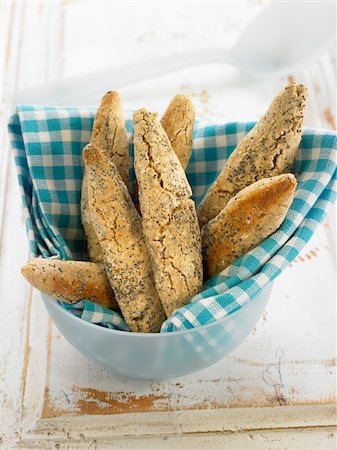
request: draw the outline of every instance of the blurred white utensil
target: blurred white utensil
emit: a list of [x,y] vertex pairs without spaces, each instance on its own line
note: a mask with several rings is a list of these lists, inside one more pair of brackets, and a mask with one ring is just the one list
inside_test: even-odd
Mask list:
[[251,21],[242,33],[233,47],[228,50],[220,49],[197,50],[168,56],[159,57],[150,61],[144,61],[82,76],[67,79],[20,91],[13,95],[13,104],[23,103],[64,105],[65,104],[84,104],[89,99],[97,99],[96,104],[104,91],[127,84],[183,68],[206,63],[228,63],[248,74],[260,77],[276,77],[290,73],[300,67],[304,66],[317,57],[334,38],[336,31],[336,3],[332,1],[300,1],[288,2],[277,0],[267,7],[256,17]]

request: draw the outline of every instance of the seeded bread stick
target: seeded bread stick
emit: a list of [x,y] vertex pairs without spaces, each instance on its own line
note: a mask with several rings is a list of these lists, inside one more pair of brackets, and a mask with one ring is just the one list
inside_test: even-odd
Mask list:
[[190,98],[184,94],[177,94],[171,101],[161,120],[161,123],[182,166],[185,171],[192,151],[192,140],[195,112],[193,104]]
[[256,125],[240,142],[228,160],[218,177],[209,189],[197,210],[199,221],[201,227],[208,221],[215,217],[226,205],[231,198],[242,189],[260,179],[277,175],[290,171],[294,161],[302,135],[303,113],[306,102],[307,92],[305,86],[289,83],[273,101],[265,114]]
[[297,183],[295,177],[291,174],[284,174],[274,177],[262,179],[245,188],[232,198],[220,213],[203,227],[202,232],[203,251],[205,280],[219,273],[237,259],[258,245],[271,234],[277,230],[282,223],[292,202]]
[[156,114],[141,109],[134,114],[135,171],[139,190],[139,199],[143,222],[143,228],[151,258],[156,286],[162,303],[168,317],[172,314],[174,310],[186,304],[202,288],[202,264],[200,231],[196,215],[195,206],[191,198],[191,190],[184,171],[163,128],[157,119]]
[[[195,115],[194,107],[192,102],[188,96],[184,94],[177,94],[171,101],[162,118],[161,123],[183,168],[185,170],[191,155],[192,149],[192,144],[193,130]],[[133,201],[138,211],[140,211],[138,195],[138,189],[137,182],[135,182],[131,194]]]
[[133,204],[129,193],[114,164],[106,158],[102,152],[90,143],[84,150],[83,154],[88,174],[90,212],[103,253],[103,259],[106,272],[119,306],[126,322],[133,332],[158,332],[166,317],[154,283],[151,264],[143,233],[141,219]]
[[114,164],[119,174],[126,186],[128,186],[129,176],[129,165],[128,144],[124,116],[123,116],[121,100],[119,94],[115,91],[108,91],[102,99],[101,103],[96,115],[90,142],[101,150]]
[[[91,143],[99,147],[105,154],[115,165],[124,183],[128,186],[128,173],[129,167],[128,144],[120,97],[116,91],[110,91],[103,97],[97,112],[93,128],[91,139]],[[90,215],[88,204],[88,190],[87,177],[85,169],[82,184],[81,211],[82,224],[87,238],[87,243],[89,258],[95,262],[102,262],[103,256]]]
[[104,307],[112,309],[116,309],[117,305],[103,266],[95,263],[80,261],[66,261],[54,259],[34,258],[29,261],[26,265],[22,267],[21,272],[26,279],[31,285],[45,294],[55,299],[72,304],[84,299],[90,300]]

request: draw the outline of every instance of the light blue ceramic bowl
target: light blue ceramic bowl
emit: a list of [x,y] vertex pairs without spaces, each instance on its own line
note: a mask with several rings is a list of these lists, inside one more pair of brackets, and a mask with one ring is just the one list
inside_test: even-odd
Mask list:
[[94,362],[111,369],[116,373],[136,378],[151,379],[159,379],[177,377],[198,371],[208,367],[222,359],[238,346],[249,334],[258,321],[264,310],[271,294],[271,285],[250,301],[238,311],[220,320],[201,327],[179,332],[160,334],[146,334],[117,331],[86,322],[63,309],[56,301],[44,295],[42,297],[49,314],[62,335],[81,353]]

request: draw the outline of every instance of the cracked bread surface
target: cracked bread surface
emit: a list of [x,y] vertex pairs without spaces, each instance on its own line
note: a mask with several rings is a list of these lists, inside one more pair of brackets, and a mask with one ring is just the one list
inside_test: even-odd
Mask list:
[[192,150],[192,145],[193,129],[195,117],[195,112],[193,104],[190,98],[184,94],[177,94],[171,101],[161,120],[161,123],[183,168],[185,170],[188,164]]
[[202,263],[200,230],[196,214],[194,202],[190,198],[192,193],[184,171],[161,124],[157,119],[157,115],[142,109],[134,113],[134,127],[135,169],[139,192],[139,199],[143,222],[143,228],[151,258],[156,286],[167,316],[171,316],[174,310],[188,303],[192,297],[202,289]]
[[126,322],[133,332],[159,332],[161,326],[166,317],[155,286],[151,264],[143,233],[141,219],[133,204],[129,193],[114,164],[106,158],[100,150],[90,143],[84,150],[83,154],[88,174],[90,212],[103,253],[104,266],[118,304]]
[[121,101],[119,94],[115,91],[109,91],[103,97],[95,118],[92,134],[90,142],[101,150],[106,156],[110,160],[114,163],[119,174],[126,186],[128,186],[129,176],[129,160],[127,136]]
[[[129,158],[127,137],[121,102],[119,95],[116,91],[108,91],[102,99],[95,118],[92,134],[90,142],[98,147],[115,165],[124,183],[128,185]],[[103,261],[103,255],[91,218],[88,203],[88,186],[86,170],[84,169],[82,184],[81,205],[81,217],[82,223],[87,239],[87,247],[90,260],[99,263]]]
[[297,183],[294,175],[288,173],[273,177],[262,179],[245,188],[232,198],[221,212],[204,226],[202,230],[203,255],[205,280],[219,273],[237,259],[258,245],[271,234],[277,230],[282,223],[292,202]]
[[50,297],[72,304],[76,303],[83,299],[90,300],[104,307],[112,309],[117,309],[117,304],[103,266],[95,263],[80,261],[67,261],[54,259],[34,258],[21,268],[21,272],[28,282],[34,287]]
[[226,205],[230,199],[242,189],[260,179],[278,175],[290,171],[294,161],[302,137],[303,113],[308,92],[304,86],[290,82],[273,101],[264,115],[255,126],[239,143],[213,184],[209,189],[197,210],[199,221],[201,227],[216,216]]

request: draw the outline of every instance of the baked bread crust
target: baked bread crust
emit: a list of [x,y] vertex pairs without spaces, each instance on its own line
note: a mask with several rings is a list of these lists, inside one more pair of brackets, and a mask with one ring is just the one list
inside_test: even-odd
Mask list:
[[116,309],[117,305],[103,266],[95,263],[80,261],[67,261],[54,259],[34,258],[21,268],[21,272],[27,281],[35,288],[47,295],[55,299],[71,304],[76,303],[84,299],[90,300],[104,307],[112,309]]
[[192,145],[193,129],[195,117],[195,112],[193,104],[190,98],[184,94],[177,94],[171,101],[161,120],[161,123],[182,166],[185,171],[192,151]]
[[290,171],[292,166],[301,140],[303,120],[303,112],[306,102],[307,92],[306,87],[290,82],[273,101],[267,111],[251,131],[243,138],[229,158],[226,164],[213,184],[209,189],[197,210],[199,221],[201,227],[216,216],[226,205],[230,199],[242,189],[260,179],[277,175]]
[[134,113],[134,128],[135,170],[138,184],[140,208],[142,213],[144,233],[151,258],[155,282],[162,303],[168,317],[172,315],[174,310],[186,304],[202,288],[202,264],[200,230],[197,219],[194,202],[190,198],[192,193],[184,171],[163,128],[157,119],[157,115],[142,109]]
[[203,254],[205,280],[219,273],[237,259],[258,245],[271,234],[277,230],[283,221],[293,200],[297,183],[295,176],[289,173],[274,177],[262,179],[245,188],[232,198],[221,212],[204,226],[202,230]]
[[[128,186],[128,179],[129,161],[127,137],[121,102],[119,95],[116,91],[109,91],[103,97],[99,106],[94,123],[90,142],[98,147],[115,165],[124,183]],[[99,263],[103,261],[103,256],[90,215],[88,203],[88,187],[86,171],[84,170],[82,185],[81,206],[81,215],[82,223],[87,239],[87,247],[90,260],[94,261]]]
[[121,178],[114,164],[105,157],[102,151],[90,143],[84,150],[83,154],[88,174],[89,190],[89,202],[90,212],[103,253],[103,259],[106,272],[119,306],[126,322],[133,332],[158,332],[166,317],[154,284],[152,268],[143,233],[141,219],[134,206],[127,188]]

